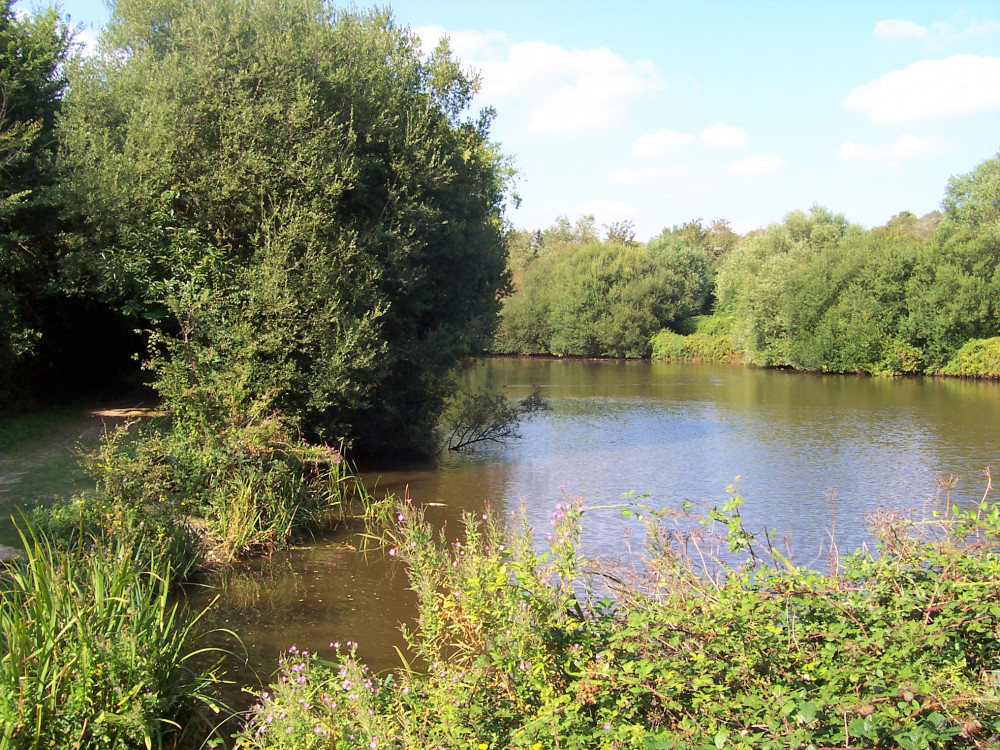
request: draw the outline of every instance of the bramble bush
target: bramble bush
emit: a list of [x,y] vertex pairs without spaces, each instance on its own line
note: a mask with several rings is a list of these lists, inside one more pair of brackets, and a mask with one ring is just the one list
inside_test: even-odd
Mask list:
[[596,748],[967,748],[991,746],[1000,731],[1000,666],[997,662],[1000,608],[1000,509],[987,497],[966,511],[949,505],[929,519],[882,512],[871,519],[877,546],[836,557],[825,572],[795,565],[769,542],[769,534],[750,534],[741,521],[739,495],[699,519],[688,503],[679,512],[626,507],[646,525],[645,564],[641,569],[590,562],[579,555],[579,521],[586,510],[579,499],[557,505],[546,551],[538,552],[522,513],[505,522],[492,510],[467,518],[463,537],[454,543],[434,535],[417,508],[401,504],[394,555],[406,563],[419,603],[417,622],[408,634],[410,659],[396,675],[373,676],[356,659],[352,645],[328,659],[292,652],[284,657],[279,676],[250,712],[240,741],[250,748]]

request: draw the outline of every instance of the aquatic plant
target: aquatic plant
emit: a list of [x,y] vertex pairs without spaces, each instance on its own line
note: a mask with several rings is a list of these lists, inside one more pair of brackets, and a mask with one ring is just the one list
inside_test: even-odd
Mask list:
[[503,519],[490,509],[466,520],[464,536],[452,543],[434,534],[413,504],[401,504],[396,557],[405,562],[419,602],[417,622],[408,635],[410,653],[395,676],[372,677],[349,649],[328,659],[293,653],[285,656],[279,676],[251,710],[240,741],[252,748],[328,747],[515,748],[800,748],[815,747],[928,748],[987,747],[1000,735],[1000,681],[996,658],[1000,644],[1000,508],[987,496],[974,508],[961,510],[948,504],[928,519],[883,513],[871,517],[877,548],[833,557],[827,571],[798,566],[771,544],[771,535],[750,533],[743,525],[739,495],[701,516],[688,504],[676,511],[630,506],[626,510],[646,525],[645,564],[641,570],[586,561],[578,552],[579,520],[587,510],[578,498],[557,506],[546,552],[537,551],[523,514]]

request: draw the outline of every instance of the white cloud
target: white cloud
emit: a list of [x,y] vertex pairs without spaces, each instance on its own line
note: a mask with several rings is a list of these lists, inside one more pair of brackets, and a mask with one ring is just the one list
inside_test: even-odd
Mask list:
[[910,134],[903,134],[894,143],[874,146],[868,146],[845,140],[838,151],[838,155],[841,159],[867,162],[878,162],[908,160],[934,156],[953,149],[954,145],[942,136],[921,137]]
[[987,18],[969,21],[962,29],[947,22],[936,22],[927,27],[908,20],[888,19],[877,22],[872,33],[877,39],[888,41],[919,40],[930,49],[940,49],[951,43],[970,37],[980,37],[992,34],[1000,33],[1000,22]]
[[613,184],[625,186],[647,186],[666,182],[678,179],[691,177],[694,173],[693,168],[680,166],[652,166],[641,170],[623,169],[616,170],[609,175],[609,179]]
[[975,37],[998,33],[1000,33],[1000,23],[991,19],[981,19],[983,20],[970,22],[965,32],[967,36]]
[[83,27],[78,30],[74,38],[74,41],[78,48],[80,54],[85,57],[89,57],[97,52],[98,34],[91,28]]
[[569,49],[546,42],[516,42],[501,32],[448,32],[440,27],[415,28],[425,52],[432,50],[441,36],[447,34],[456,57],[479,72],[481,79],[481,95],[489,104],[504,100],[522,105],[526,110],[526,129],[533,133],[554,134],[600,131],[624,125],[632,105],[663,87],[651,60],[630,61],[603,47],[592,49]]
[[631,151],[633,155],[642,158],[657,158],[670,155],[688,145],[695,143],[696,139],[693,134],[663,129],[655,132],[642,135],[634,141]]
[[874,36],[879,39],[892,40],[917,39],[926,39],[929,35],[928,29],[918,24],[911,21],[896,19],[885,19],[877,22],[874,28]]
[[751,178],[768,176],[776,173],[784,166],[785,160],[780,156],[773,154],[762,154],[749,156],[727,165],[726,170],[729,175],[742,178]]
[[699,133],[699,138],[705,145],[716,148],[743,148],[749,144],[749,136],[746,131],[740,128],[717,123]]
[[873,122],[904,122],[962,115],[1000,109],[1000,57],[988,57],[971,55],[955,55],[941,60],[921,61],[853,89],[842,102],[845,109],[866,112]]

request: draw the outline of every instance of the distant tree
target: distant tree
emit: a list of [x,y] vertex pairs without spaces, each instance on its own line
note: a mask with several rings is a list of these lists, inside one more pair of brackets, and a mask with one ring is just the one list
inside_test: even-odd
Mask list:
[[657,331],[702,310],[710,286],[707,260],[700,249],[679,246],[651,250],[641,246],[607,242],[567,246],[562,252],[539,259],[525,273],[523,285],[518,293],[506,299],[494,348],[500,352],[547,353],[563,356],[647,357],[651,351],[650,337]]
[[606,226],[606,242],[627,246],[635,245],[635,232],[634,221],[626,220],[611,223]]
[[976,232],[994,242],[1000,243],[1000,153],[994,157],[984,161],[968,174],[952,177],[949,181],[943,203],[945,221]]

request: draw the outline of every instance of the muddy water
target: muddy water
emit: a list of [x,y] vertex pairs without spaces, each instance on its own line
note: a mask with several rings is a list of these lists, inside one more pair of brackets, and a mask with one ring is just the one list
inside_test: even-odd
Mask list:
[[[553,408],[524,423],[521,439],[466,455],[448,455],[424,463],[367,467],[366,480],[383,491],[408,492],[416,502],[436,504],[428,510],[432,521],[455,528],[464,509],[479,511],[487,500],[503,512],[523,504],[535,528],[544,529],[556,501],[581,494],[587,506],[617,505],[628,490],[650,495],[643,502],[677,507],[685,498],[696,503],[722,503],[737,476],[748,527],[777,529],[797,561],[820,561],[832,534],[842,550],[866,542],[865,516],[880,506],[921,508],[939,494],[941,474],[958,476],[952,498],[969,503],[983,494],[985,466],[1000,467],[1000,384],[931,379],[878,379],[759,371],[736,368],[648,363],[497,359],[469,373],[471,381],[503,384],[512,398],[525,395],[537,384]],[[344,531],[257,565],[251,570],[230,573],[223,587],[219,624],[239,632],[260,677],[266,681],[280,651],[292,646],[324,651],[331,642],[358,641],[360,654],[378,670],[397,666],[398,626],[414,616],[403,572],[392,560],[357,552],[358,539]],[[626,553],[636,532],[616,507],[586,513],[583,544],[589,555],[615,556]]]

